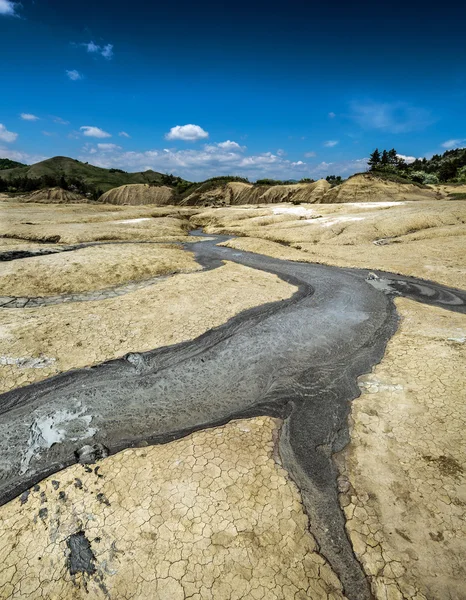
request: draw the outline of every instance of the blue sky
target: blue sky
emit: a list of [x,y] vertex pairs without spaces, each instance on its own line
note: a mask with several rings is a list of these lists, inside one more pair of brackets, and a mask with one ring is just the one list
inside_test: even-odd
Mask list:
[[446,1],[431,12],[425,2],[410,1],[407,6],[376,3],[240,1],[224,6],[217,3],[124,1],[0,0],[0,155],[29,163],[56,155],[66,155],[101,166],[117,167],[132,171],[150,168],[197,180],[220,174],[297,179],[335,174],[348,175],[365,169],[365,160],[374,147],[391,148],[408,157],[428,156],[466,143],[466,46],[464,34],[465,3]]

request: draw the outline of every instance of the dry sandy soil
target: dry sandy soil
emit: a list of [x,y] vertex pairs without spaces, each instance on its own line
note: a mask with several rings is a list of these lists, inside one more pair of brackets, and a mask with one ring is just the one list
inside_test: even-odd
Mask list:
[[226,245],[233,248],[268,254],[275,257],[314,262],[346,267],[358,267],[384,270],[433,280],[450,286],[463,287],[466,276],[464,249],[466,245],[466,201],[435,201],[437,202],[371,203],[312,206],[308,205],[247,208],[228,208],[204,211],[191,219],[204,226],[206,233],[226,233],[244,237],[230,241]]
[[129,244],[105,244],[57,254],[26,258],[19,261],[0,262],[0,288],[3,296],[43,296],[95,290],[123,284],[132,281],[138,281],[169,273],[194,271],[201,268],[190,254],[178,247],[156,244],[141,245]]
[[[185,600],[295,599],[334,600],[343,598],[340,583],[328,564],[319,554],[314,540],[307,528],[307,521],[297,489],[277,462],[274,450],[279,423],[269,418],[232,422],[223,427],[200,432],[162,446],[124,451],[101,462],[95,471],[75,465],[44,481],[34,490],[0,508],[0,594],[2,598],[53,598],[57,600],[75,598]],[[86,572],[71,573],[70,542],[78,530],[87,541],[93,556]]]
[[251,307],[291,296],[296,288],[274,276],[238,265],[229,263],[213,271],[178,275],[116,298],[97,301],[63,303],[58,305],[35,308],[0,309],[0,392],[40,380],[63,371],[95,364],[133,352],[139,352],[192,339],[221,324],[236,314]]
[[466,575],[464,557],[466,553],[466,479],[464,470],[466,462],[464,365],[466,361],[466,316],[423,305],[404,299],[397,299],[396,304],[402,320],[398,331],[389,343],[384,358],[371,374],[360,378],[361,397],[352,403],[351,443],[339,460],[343,474],[340,484],[342,489],[341,502],[347,518],[347,527],[355,552],[371,579],[376,598],[395,600],[420,598],[435,599],[464,600]]
[[[343,599],[340,583],[315,546],[298,491],[281,466],[275,446],[281,423],[263,416],[200,432],[166,445],[125,451],[103,460],[95,471],[78,465],[50,477],[23,497],[0,507],[0,598],[155,598],[159,600],[252,599]],[[370,579],[376,600],[464,600],[465,511],[466,497],[464,428],[466,423],[463,372],[466,350],[466,316],[400,299],[395,300],[402,319],[381,363],[359,381],[363,395],[352,404],[350,445],[338,457],[340,498],[354,550]],[[171,207],[136,207],[0,203],[0,251],[50,246],[40,242],[60,235],[60,243],[101,240],[185,240],[189,227],[202,224],[208,233],[231,233],[242,236],[226,245],[281,258],[392,271],[465,287],[466,202],[438,200],[434,202],[263,206],[202,210]],[[250,307],[290,297],[297,288],[269,274],[229,262],[214,271],[181,273],[116,298],[23,309],[0,309],[0,392],[4,392],[73,368],[88,366],[132,352],[143,351],[192,339]],[[133,244],[113,244],[0,264],[1,293],[38,295],[92,290],[149,277],[168,271],[192,271],[197,267],[190,254],[166,245],[146,244],[141,254]],[[71,548],[75,532],[83,532],[93,556],[89,572],[70,573]]]
[[88,204],[60,205],[23,204],[18,202],[1,202],[0,207],[0,237],[35,242],[51,242],[69,244],[92,241],[124,240],[128,241],[141,240],[171,241],[184,240],[189,230],[189,219],[194,210],[175,207],[120,207],[108,205],[92,205]]

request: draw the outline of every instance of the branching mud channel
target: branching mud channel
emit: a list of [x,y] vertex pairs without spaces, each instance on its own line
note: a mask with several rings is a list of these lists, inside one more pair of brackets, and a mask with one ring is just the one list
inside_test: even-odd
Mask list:
[[[35,587],[34,581],[16,585],[5,579],[2,597],[67,598],[82,584],[95,597],[200,599],[207,598],[331,598],[368,599],[372,597],[368,577],[357,559],[345,529],[345,518],[339,504],[338,471],[332,457],[349,443],[348,423],[351,401],[359,395],[358,378],[379,363],[399,321],[392,298],[400,295],[459,313],[466,313],[466,293],[409,277],[286,261],[218,246],[227,237],[215,236],[189,246],[204,269],[216,269],[226,260],[272,274],[297,287],[291,298],[249,309],[194,340],[68,372],[0,395],[0,501],[10,510],[1,525],[11,532],[25,519],[15,510],[29,506],[36,527],[48,528],[59,549],[49,565],[47,585]],[[181,519],[195,524],[201,532],[212,525],[201,521],[198,503],[203,486],[200,472],[210,469],[210,480],[219,480],[223,461],[230,461],[227,480],[205,509],[213,522],[223,515],[218,525],[223,534],[209,533],[211,543],[196,566],[189,562],[198,538],[182,535],[171,521],[163,525],[164,507],[151,501],[172,502]],[[165,473],[177,471],[174,444],[181,444],[180,458],[190,470],[169,485],[149,474],[136,461],[149,454]],[[234,518],[235,504],[256,496],[268,507],[255,525]],[[120,550],[118,538],[133,544],[135,526],[146,532],[157,553]],[[134,515],[128,507],[119,516],[123,529],[114,528],[118,505],[125,508],[125,497],[135,500],[142,487],[151,489]],[[249,567],[239,571],[238,534],[250,542]],[[125,473],[126,487],[104,478],[108,464]],[[99,510],[94,515],[81,497],[83,487],[92,491]],[[212,436],[214,452],[198,453],[198,436]],[[130,591],[121,572],[141,573],[141,583]],[[59,517],[70,498],[82,508],[68,511],[74,517]],[[261,487],[252,493],[247,475],[254,471]],[[91,462],[102,457],[102,469],[74,464]],[[290,541],[299,529],[309,538]],[[147,524],[156,522],[155,533],[145,529]],[[259,437],[269,450],[261,454]],[[60,575],[67,564],[68,582]],[[21,542],[27,547],[33,541],[26,536]],[[224,573],[240,573],[231,580]],[[42,558],[38,549],[31,561]],[[271,564],[260,553],[265,548]],[[238,457],[236,467],[228,453]],[[290,581],[279,578],[288,571]],[[306,533],[306,518],[312,535]]]

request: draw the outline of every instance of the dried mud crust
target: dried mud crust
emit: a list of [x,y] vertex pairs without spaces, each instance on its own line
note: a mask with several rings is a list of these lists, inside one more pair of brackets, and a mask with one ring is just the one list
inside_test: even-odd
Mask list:
[[188,219],[196,211],[173,206],[161,207],[130,207],[122,206],[78,204],[74,205],[44,205],[17,203],[0,203],[0,240],[12,238],[29,242],[71,244],[94,241],[124,240],[129,241],[149,240],[160,241],[171,241],[184,240],[190,228]]
[[339,460],[343,473],[340,479],[341,501],[347,520],[347,530],[357,556],[371,580],[374,594],[378,599],[439,599],[464,600],[466,571],[463,558],[466,552],[466,446],[464,434],[466,419],[464,379],[464,365],[466,361],[466,316],[418,304],[405,299],[396,299],[397,308],[402,317],[398,331],[388,344],[384,358],[371,374],[359,379],[362,395],[353,402],[351,416],[351,442]]
[[12,296],[35,297],[98,290],[134,281],[138,281],[165,274],[182,271],[193,271],[200,268],[189,253],[176,246],[149,244],[105,244],[61,253],[23,259],[19,261],[0,262],[0,284],[1,296]]
[[[0,386],[1,392],[41,380],[67,370],[88,366],[121,356],[129,352],[140,352],[193,339],[209,329],[219,325],[240,312],[256,305],[289,297],[296,289],[275,276],[230,263],[213,271],[176,275],[171,278],[113,299],[73,303],[39,308],[11,309],[5,308],[0,311]],[[139,245],[140,252],[145,252],[146,246]]]
[[452,287],[464,287],[466,268],[464,257],[464,248],[466,244],[466,202],[436,201],[432,202],[380,203],[358,203],[335,205],[308,205],[208,210],[192,217],[192,223],[204,226],[206,234],[216,233],[237,235],[242,237],[228,241],[226,245],[232,248],[265,254],[279,258],[306,261],[345,267],[363,268],[388,271],[435,281]]
[[265,416],[191,434],[184,439],[155,447],[127,450],[105,459],[92,468],[75,465],[49,478],[0,509],[0,597],[66,600],[72,598],[187,600],[293,599],[336,600],[344,598],[341,583],[320,553],[310,532],[298,490],[274,458],[274,446],[280,422]]

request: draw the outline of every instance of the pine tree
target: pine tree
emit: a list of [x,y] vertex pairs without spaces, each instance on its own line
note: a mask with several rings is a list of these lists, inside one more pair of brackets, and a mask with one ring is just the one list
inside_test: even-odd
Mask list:
[[389,164],[393,166],[397,166],[399,160],[397,154],[397,152],[393,147],[388,153]]
[[370,168],[370,170],[374,170],[375,169],[380,165],[381,157],[378,148],[376,148],[370,155],[368,162],[368,164]]
[[381,160],[381,166],[384,167],[388,166],[389,164],[389,155],[387,151],[385,150],[383,150]]

